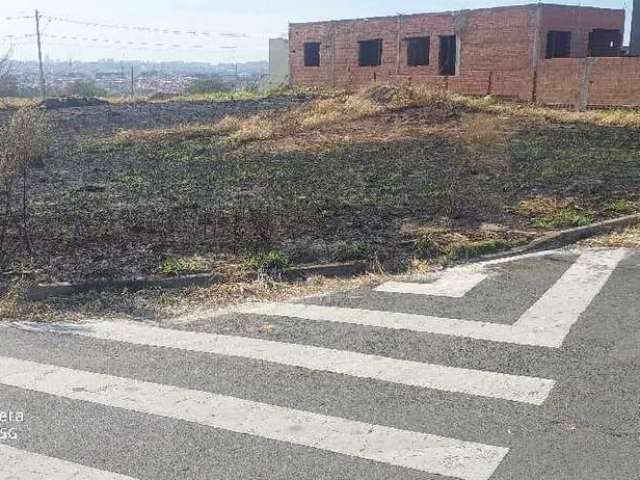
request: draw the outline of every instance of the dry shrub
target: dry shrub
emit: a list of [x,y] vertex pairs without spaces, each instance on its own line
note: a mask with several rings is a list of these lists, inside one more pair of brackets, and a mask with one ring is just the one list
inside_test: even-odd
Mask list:
[[28,186],[27,179],[29,168],[42,159],[48,148],[51,139],[50,134],[50,124],[46,113],[36,108],[29,107],[20,109],[13,114],[8,124],[0,128],[0,215],[0,264],[7,256],[4,241],[12,219],[12,204],[14,189],[20,177],[21,179],[22,226],[24,243],[28,251],[31,252],[31,245],[28,226]]
[[465,146],[469,151],[476,152],[501,152],[504,150],[506,129],[505,128],[505,119],[495,115],[485,114],[464,115],[461,123],[461,127],[463,131],[462,136]]
[[34,162],[42,158],[50,143],[50,125],[47,114],[43,111],[32,107],[26,107],[15,112],[6,126],[2,128],[0,138],[0,174],[0,178],[6,179],[10,175],[30,166]]
[[12,64],[11,61],[11,49],[4,54],[0,58],[0,86],[2,86],[6,80],[7,80],[11,73]]
[[343,102],[339,99],[322,99],[313,102],[306,108],[302,107],[297,111],[301,119],[300,123],[303,129],[308,130],[312,130],[339,123],[343,118]]
[[22,311],[22,306],[26,288],[26,284],[22,282],[16,282],[9,290],[4,293],[0,293],[0,320],[7,319],[18,319]]
[[259,140],[266,140],[272,138],[276,132],[274,125],[272,120],[262,115],[256,115],[242,121],[241,122],[240,126],[236,131],[231,134],[230,139],[234,141],[242,143]]
[[274,121],[277,125],[277,132],[282,135],[294,135],[299,132],[305,127],[303,126],[304,118],[301,108],[295,108],[287,111]]
[[242,124],[242,120],[240,118],[228,115],[227,115],[216,123],[213,128],[214,133],[219,134],[229,134],[237,132],[241,128]]
[[349,96],[345,103],[345,112],[349,120],[358,119],[377,115],[384,112],[385,110],[384,106],[378,105],[370,99],[357,95]]
[[449,108],[453,106],[470,104],[470,100],[462,96],[451,93],[441,89],[437,89],[427,86],[419,86],[413,87],[407,84],[394,85],[378,84],[364,88],[355,96],[362,100],[368,101],[377,106],[385,110],[400,110],[408,108],[422,107]]

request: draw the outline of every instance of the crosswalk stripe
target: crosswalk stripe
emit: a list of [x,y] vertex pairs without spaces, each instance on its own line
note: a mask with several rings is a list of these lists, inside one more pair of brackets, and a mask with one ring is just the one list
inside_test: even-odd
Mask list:
[[488,480],[508,452],[507,448],[488,445],[360,422],[226,396],[60,367],[0,356],[0,384],[71,399],[191,422],[211,427],[328,451],[422,471],[467,480]]
[[554,286],[515,323],[511,325],[402,313],[295,303],[257,303],[237,306],[233,309],[239,313],[298,318],[307,320],[345,323],[470,338],[488,341],[555,348],[561,347],[569,331],[606,283],[617,266],[629,252],[624,249],[584,252]]
[[138,345],[169,348],[254,359],[286,365],[336,373],[446,391],[540,405],[545,401],[555,384],[553,380],[444,366],[331,349],[241,337],[167,329],[127,322],[101,322],[81,325],[63,324],[56,325],[24,324],[27,329],[52,333],[74,334],[104,340],[125,342]]
[[538,345],[535,336],[527,337],[514,330],[511,326],[507,325],[492,323],[404,313],[315,305],[311,304],[277,303],[266,302],[240,306],[236,308],[237,313],[294,318],[315,321],[321,321],[343,323],[410,331],[471,338],[498,342],[531,345]]
[[629,254],[629,250],[621,249],[614,250],[596,250],[582,254],[557,282],[514,324],[514,328],[536,332],[547,338],[550,343],[555,341],[555,346],[560,347],[573,326],[605,285],[621,261]]
[[103,471],[54,458],[21,450],[5,445],[0,444],[0,480],[136,480],[131,477]]
[[430,283],[422,283],[398,281],[390,281],[383,284],[374,290],[378,292],[438,296],[456,298],[462,298],[469,292],[488,277],[487,273],[483,272],[478,269],[465,267],[444,270],[425,278],[435,280]]

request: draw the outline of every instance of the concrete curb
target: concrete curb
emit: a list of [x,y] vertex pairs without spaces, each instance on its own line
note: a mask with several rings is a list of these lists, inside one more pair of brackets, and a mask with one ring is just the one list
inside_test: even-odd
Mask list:
[[561,248],[585,239],[619,230],[625,229],[635,225],[640,224],[640,214],[635,214],[601,222],[586,226],[551,233],[540,238],[534,240],[527,245],[504,252],[487,255],[473,259],[472,263],[494,260],[531,253]]
[[[172,289],[202,286],[224,283],[226,279],[220,275],[206,273],[202,274],[174,277],[165,277],[153,276],[122,279],[111,279],[97,280],[78,283],[71,283],[39,284],[28,289],[25,295],[25,299],[31,301],[38,301],[53,297],[64,297],[93,291],[98,292],[112,290],[138,291],[151,288],[163,288]],[[299,281],[315,276],[323,276],[331,278],[348,277],[366,272],[369,267],[367,263],[361,262],[305,266],[288,269],[281,274],[281,278],[286,281]],[[251,281],[258,278],[258,274],[254,272],[248,272],[241,280]]]
[[[63,297],[93,291],[122,290],[137,291],[155,287],[166,288],[183,288],[197,286],[205,286],[226,282],[225,278],[214,274],[201,274],[177,277],[161,277],[153,276],[128,279],[100,280],[78,283],[41,284],[31,288],[26,293],[26,299],[32,301],[42,300],[52,297]],[[474,263],[507,258],[540,251],[557,249],[587,238],[626,228],[640,223],[640,214],[637,214],[601,222],[587,226],[551,233],[528,244],[508,251],[474,258],[459,263]],[[366,262],[347,263],[305,266],[288,269],[281,274],[281,279],[290,282],[303,280],[315,276],[323,276],[333,278],[343,278],[365,273],[370,269]],[[245,275],[242,280],[252,281],[259,276],[252,272]]]

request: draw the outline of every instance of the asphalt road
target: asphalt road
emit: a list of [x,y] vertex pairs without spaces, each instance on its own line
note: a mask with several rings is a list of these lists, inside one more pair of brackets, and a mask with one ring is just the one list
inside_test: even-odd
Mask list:
[[355,480],[391,479],[536,480],[640,480],[640,250],[580,250],[449,270],[435,276],[395,280],[375,289],[315,297],[288,304],[260,304],[212,314],[210,319],[168,327],[139,323],[101,322],[78,325],[15,324],[0,326],[0,480],[128,480],[238,479]]

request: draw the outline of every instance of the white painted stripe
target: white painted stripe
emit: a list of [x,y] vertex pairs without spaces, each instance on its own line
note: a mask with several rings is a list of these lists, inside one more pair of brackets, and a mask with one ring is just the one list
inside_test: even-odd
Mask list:
[[9,358],[0,356],[0,384],[16,387],[75,400],[83,401],[191,422],[207,426],[352,456],[465,480],[488,480],[508,452],[507,448],[492,446],[328,416],[204,392],[70,369]]
[[582,254],[557,282],[514,324],[514,328],[530,332],[545,339],[549,343],[553,343],[555,347],[560,347],[573,326],[603,288],[620,262],[628,255],[629,251],[624,248],[614,250],[595,250]]
[[0,444],[0,480],[134,480],[133,478],[87,467],[70,462],[21,450],[5,445]]
[[269,303],[250,304],[236,307],[236,312],[305,319],[315,321],[322,321],[346,323],[394,329],[400,329],[498,342],[557,348],[561,347],[569,331],[605,284],[619,263],[629,252],[625,249],[589,251],[581,255],[554,286],[527,312],[514,325],[510,325],[401,313],[303,304]]
[[462,298],[470,291],[487,278],[488,274],[477,269],[465,267],[444,270],[423,278],[426,280],[435,280],[430,283],[423,283],[392,281],[383,284],[374,290],[379,292],[439,296],[457,298]]
[[318,347],[292,344],[249,338],[168,329],[126,322],[101,322],[96,324],[65,325],[24,324],[28,329],[53,333],[73,334],[105,340],[125,342],[138,345],[169,348],[247,358],[310,369],[433,389],[540,405],[545,401],[556,383],[552,380],[436,365]]
[[273,303],[261,303],[242,306],[236,309],[239,313],[296,318],[306,320],[344,323],[418,332],[472,338],[482,340],[530,345],[538,345],[535,336],[529,338],[521,335],[509,325],[403,313],[367,310],[361,309],[303,304]]
[[477,268],[482,268],[490,266],[500,265],[525,260],[546,257],[553,255],[556,256],[563,256],[578,255],[582,253],[585,249],[562,249],[558,250],[548,250],[523,254],[514,256],[497,258],[498,259],[480,261],[471,265]]

